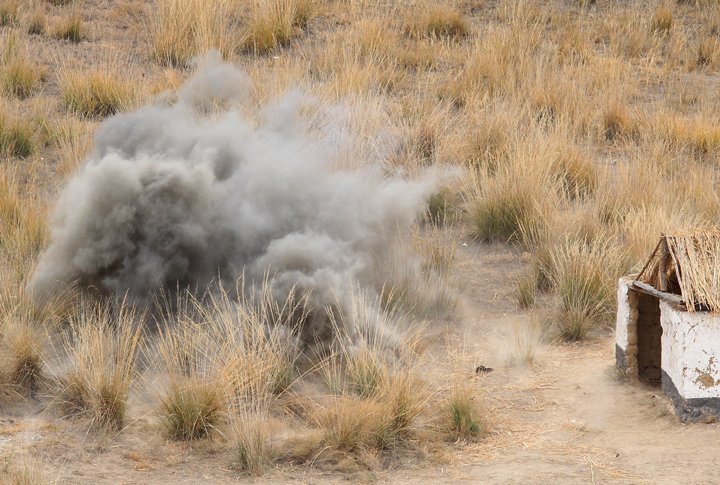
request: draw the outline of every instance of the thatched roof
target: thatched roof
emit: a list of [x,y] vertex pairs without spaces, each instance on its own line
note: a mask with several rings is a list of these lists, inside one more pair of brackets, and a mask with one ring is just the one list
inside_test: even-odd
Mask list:
[[638,277],[638,281],[651,285],[659,291],[680,295],[685,303],[688,311],[711,311],[720,314],[720,229],[679,232],[669,235],[663,235],[650,258]]

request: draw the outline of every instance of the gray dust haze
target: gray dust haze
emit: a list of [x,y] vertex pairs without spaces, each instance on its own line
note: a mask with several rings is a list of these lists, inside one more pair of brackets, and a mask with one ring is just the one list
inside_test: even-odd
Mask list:
[[203,61],[197,73],[181,88],[175,100],[157,102],[130,113],[107,119],[97,131],[92,151],[84,165],[60,194],[52,217],[50,245],[42,255],[30,286],[37,294],[48,294],[72,282],[142,299],[162,288],[201,287],[219,278],[229,283],[244,275],[257,282],[268,273],[279,296],[292,290],[311,291],[311,303],[324,306],[348,295],[356,288],[379,288],[378,274],[391,246],[415,220],[437,184],[437,176],[428,175],[412,181],[385,174],[373,164],[359,170],[330,169],[331,133],[322,138],[310,133],[300,114],[301,103],[311,101],[294,91],[249,118],[239,109],[216,110],[217,106],[238,106],[247,98],[251,83],[244,73],[212,56]]

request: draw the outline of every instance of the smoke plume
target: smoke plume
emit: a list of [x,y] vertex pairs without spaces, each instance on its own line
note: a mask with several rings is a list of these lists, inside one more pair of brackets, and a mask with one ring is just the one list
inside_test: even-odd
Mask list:
[[413,180],[388,175],[372,164],[356,170],[343,170],[331,167],[332,133],[322,137],[310,133],[300,111],[304,96],[294,91],[263,110],[251,120],[237,107],[247,98],[251,83],[243,72],[210,56],[171,101],[158,101],[133,112],[109,118],[98,128],[91,153],[83,166],[60,194],[51,222],[51,243],[42,255],[30,286],[40,295],[72,282],[142,299],[163,288],[200,287],[218,279],[232,281],[243,275],[254,281],[268,276],[279,296],[294,289],[310,292],[313,305],[328,305],[350,294],[354,288],[377,288],[381,263],[387,259],[389,247],[414,221],[437,183],[432,175]]

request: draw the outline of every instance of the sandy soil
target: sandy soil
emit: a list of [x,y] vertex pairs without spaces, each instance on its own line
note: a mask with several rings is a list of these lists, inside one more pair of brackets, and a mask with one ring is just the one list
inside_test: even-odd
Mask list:
[[[171,483],[233,483],[239,481],[258,481],[319,483],[388,481],[394,483],[442,482],[527,483],[617,482],[622,483],[718,483],[720,471],[715,464],[716,451],[711,445],[719,435],[718,424],[681,424],[672,413],[669,401],[657,389],[622,380],[614,370],[614,340],[609,331],[583,344],[545,346],[535,366],[527,368],[510,365],[508,344],[516,328],[532,319],[529,313],[516,310],[512,298],[512,280],[525,268],[522,255],[508,247],[469,244],[458,249],[466,299],[463,310],[465,323],[452,327],[432,326],[430,332],[435,334],[427,354],[429,379],[443,379],[435,370],[448,367],[448,338],[464,346],[464,379],[477,380],[478,398],[483,399],[492,431],[479,443],[452,446],[440,457],[397,459],[391,470],[345,472],[319,471],[304,465],[295,468],[285,466],[259,479],[250,479],[229,468],[227,452],[207,442],[192,446],[164,442],[149,420],[141,417],[120,435],[100,438],[38,411],[26,410],[20,416],[0,418],[0,456],[28,450],[41,458],[47,477],[59,483],[111,483],[134,484]],[[474,366],[482,364],[495,370],[478,378],[474,373]]]

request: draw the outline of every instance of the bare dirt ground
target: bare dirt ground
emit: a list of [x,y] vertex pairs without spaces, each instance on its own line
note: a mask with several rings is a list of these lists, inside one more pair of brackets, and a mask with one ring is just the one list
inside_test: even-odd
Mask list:
[[[463,323],[455,327],[429,326],[427,376],[440,382],[446,377],[437,369],[448,368],[448,339],[458,341],[465,350],[461,362],[466,380],[477,380],[478,398],[483,399],[491,432],[481,442],[450,447],[440,455],[432,454],[425,460],[399,458],[389,471],[319,471],[306,465],[281,468],[259,478],[249,478],[228,467],[227,452],[211,443],[190,445],[165,442],[153,428],[152,419],[140,417],[122,434],[102,438],[79,431],[77,426],[28,410],[14,418],[4,418],[0,424],[0,450],[4,455],[9,451],[31,450],[33,455],[40,456],[46,477],[57,483],[111,483],[134,484],[175,483],[228,483],[257,481],[323,483],[387,481],[393,483],[443,482],[524,483],[718,483],[720,471],[715,464],[716,449],[710,445],[717,438],[718,424],[682,424],[673,416],[669,402],[658,389],[622,380],[614,369],[614,344],[612,332],[606,332],[583,344],[546,345],[534,366],[527,368],[510,365],[507,347],[516,326],[526,324],[533,316],[515,309],[512,280],[524,269],[523,257],[517,251],[502,245],[469,245],[460,247],[458,268],[462,268],[465,295]],[[494,368],[493,372],[480,376],[474,374],[475,364]]]

